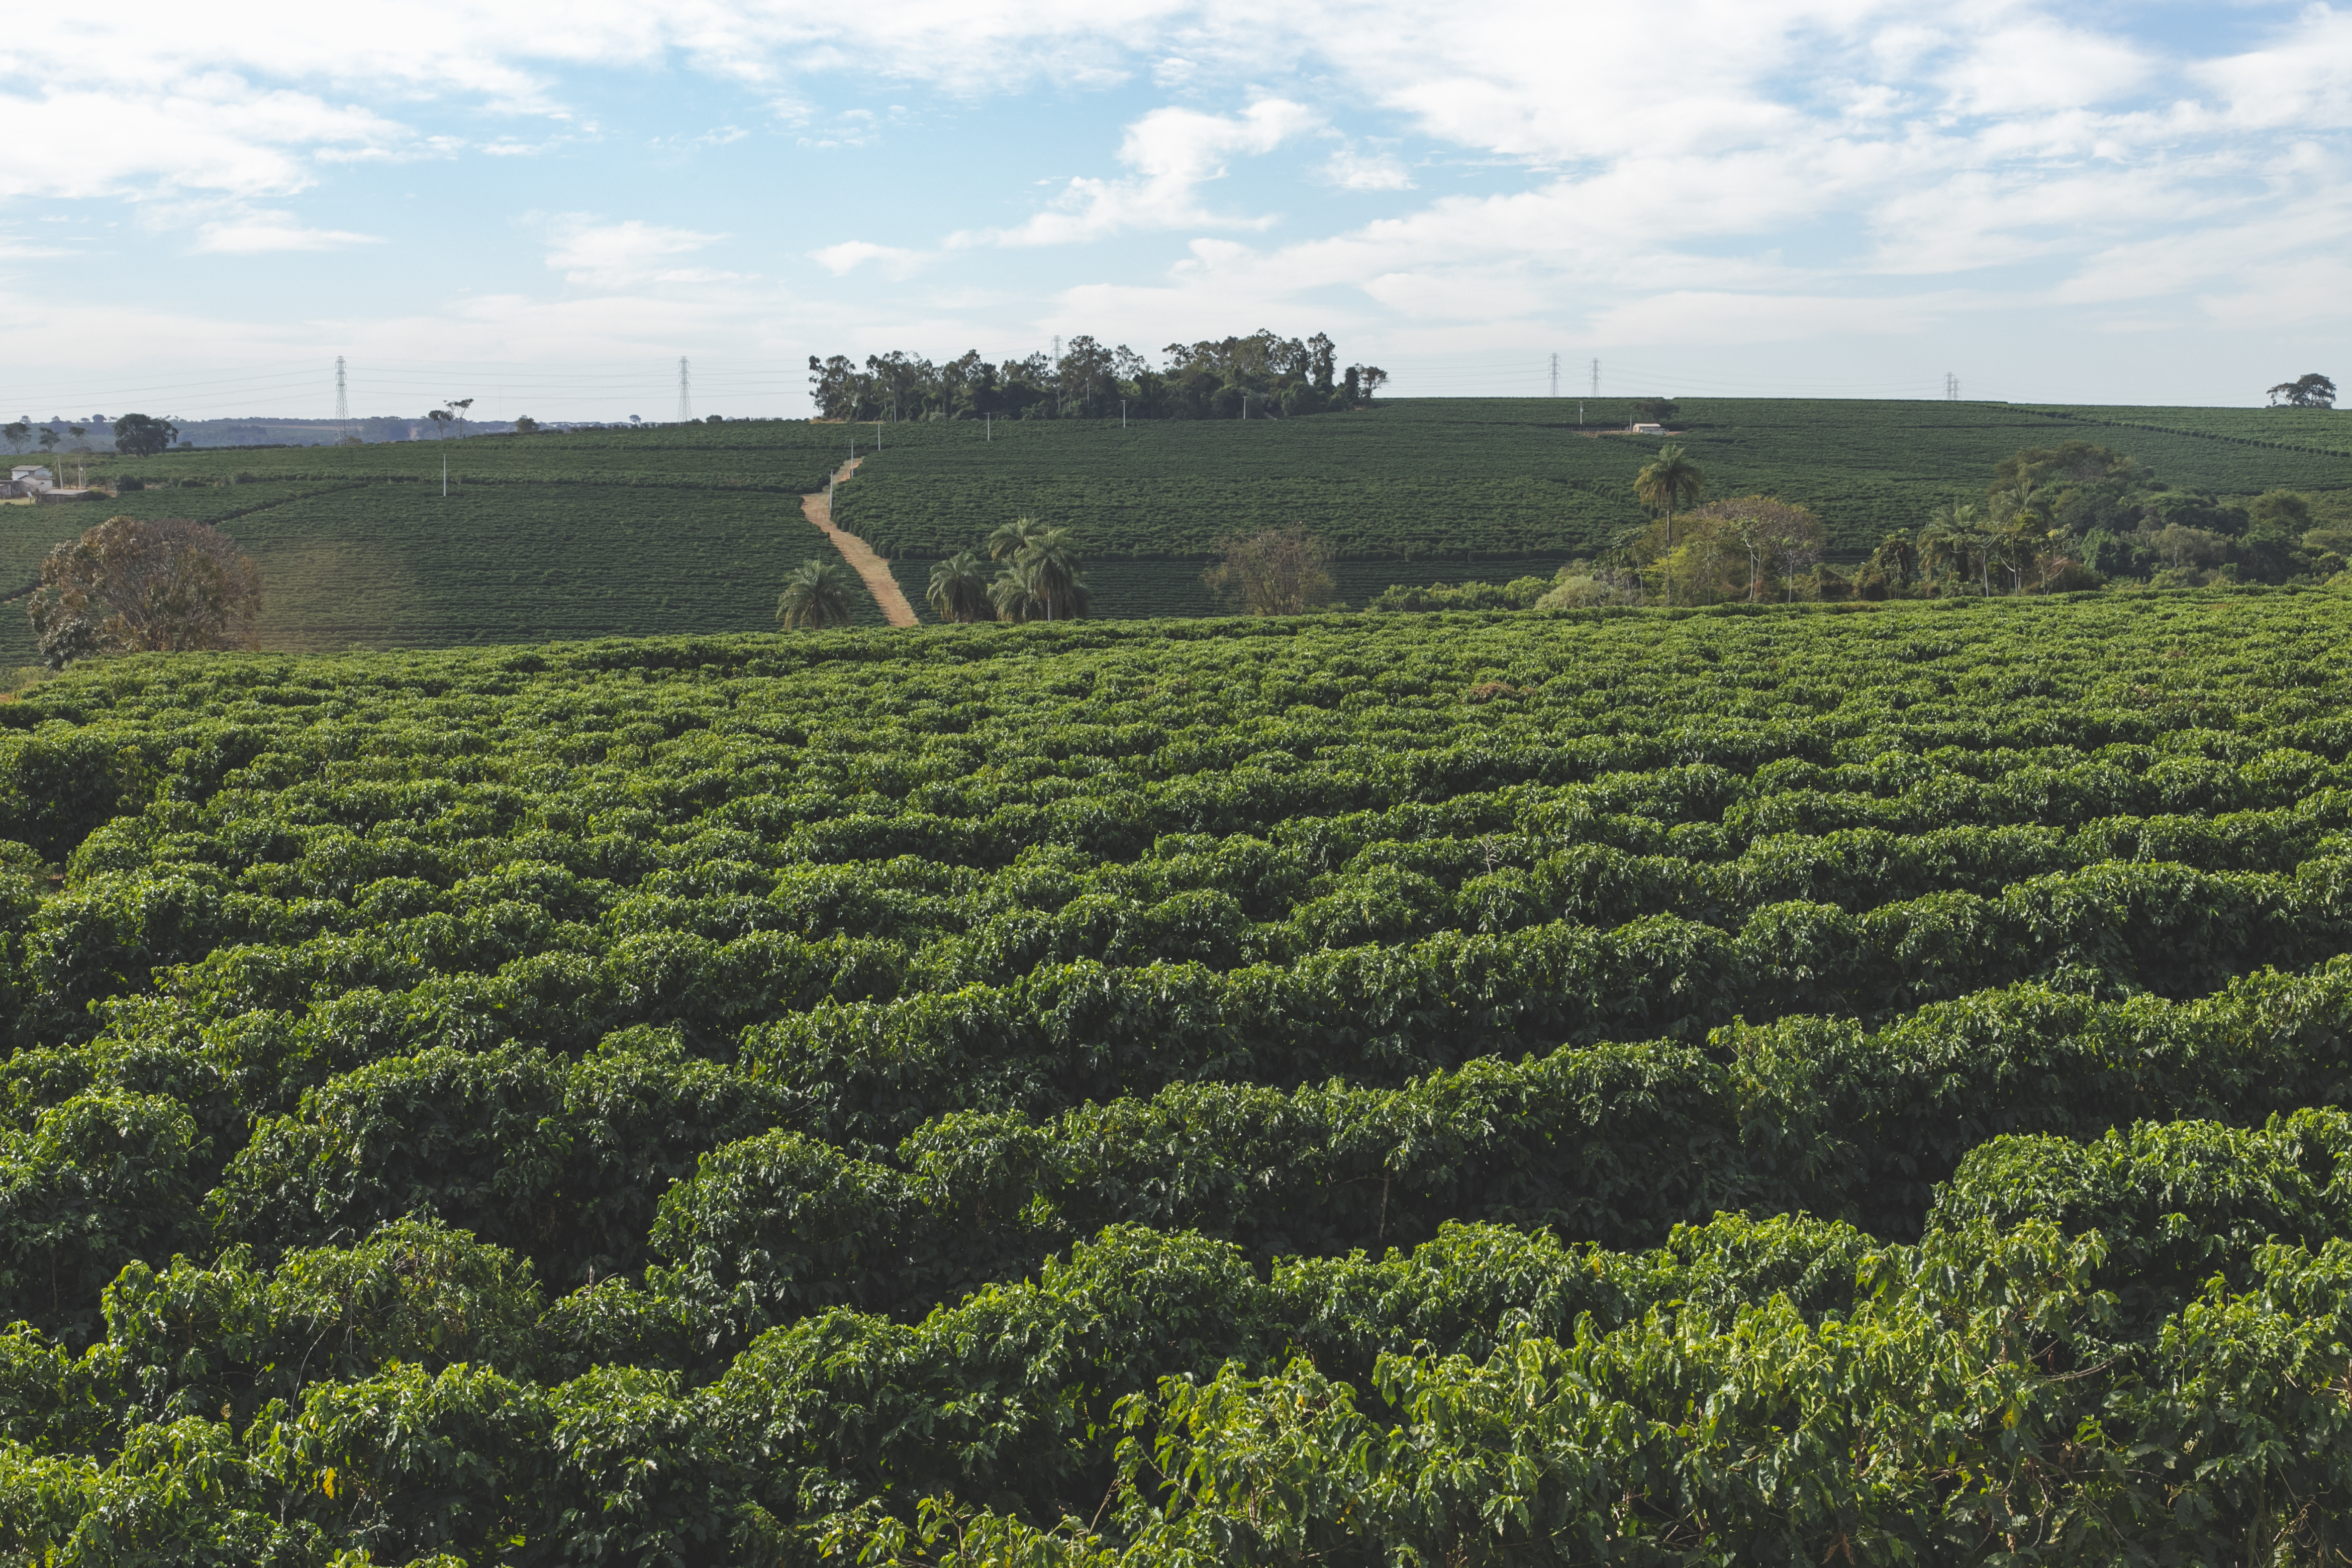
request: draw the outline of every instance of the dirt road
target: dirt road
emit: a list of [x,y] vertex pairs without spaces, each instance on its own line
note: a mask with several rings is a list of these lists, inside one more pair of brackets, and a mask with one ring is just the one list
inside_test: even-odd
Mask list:
[[[832,522],[829,494],[821,492],[803,497],[803,517],[830,539],[845,561],[858,574],[892,627],[918,626],[919,618],[886,563],[862,539],[840,530]],[[863,458],[846,461],[832,479],[836,487],[848,481]]]

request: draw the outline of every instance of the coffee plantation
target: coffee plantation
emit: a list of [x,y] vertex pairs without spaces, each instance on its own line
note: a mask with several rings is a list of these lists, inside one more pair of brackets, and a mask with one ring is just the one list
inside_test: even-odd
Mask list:
[[0,968],[10,1035],[0,1106],[0,1564],[832,1563],[2327,1562],[2352,1528],[2352,594],[2291,588],[1697,610],[1485,612],[714,636],[376,655],[145,657],[87,663],[0,706]]
[[[293,651],[501,644],[549,638],[769,630],[785,576],[831,546],[802,516],[801,495],[821,489],[854,451],[865,462],[835,497],[835,521],[875,547],[918,605],[931,566],[1020,515],[1074,530],[1099,616],[1218,615],[1223,606],[1200,576],[1225,538],[1265,528],[1305,525],[1333,551],[1339,597],[1360,607],[1393,585],[1549,577],[1571,558],[1609,555],[1649,524],[1633,483],[1658,443],[1612,433],[1635,413],[1629,399],[1381,399],[1349,411],[1286,419],[958,418],[887,424],[751,420],[334,447],[207,448],[103,460],[94,478],[144,487],[83,506],[10,508],[0,537],[1,592],[29,584],[47,547],[112,514],[216,521],[260,566],[263,647]],[[1984,502],[1998,464],[2021,451],[2086,440],[2133,458],[2137,490],[2066,519],[2066,554],[2120,582],[2147,580],[2153,563],[2138,524],[2176,521],[2203,533],[2204,564],[2271,584],[2311,575],[2319,563],[2289,550],[2352,493],[2352,416],[2326,410],[2062,407],[1978,403],[1685,398],[1675,425],[1717,499],[1764,492],[1814,510],[1826,530],[1829,557],[1849,574],[1892,534],[1916,535],[1946,502]],[[2284,489],[2320,509],[2279,534],[2278,549],[2250,549],[2247,507],[2258,492]],[[20,620],[0,625],[22,665],[35,654]],[[862,585],[851,593],[858,624],[884,624]],[[1999,585],[2041,589],[2047,572]]]

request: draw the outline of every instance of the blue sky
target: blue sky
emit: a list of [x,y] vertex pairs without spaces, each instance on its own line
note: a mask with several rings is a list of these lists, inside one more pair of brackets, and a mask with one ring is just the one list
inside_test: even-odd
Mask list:
[[349,359],[354,414],[410,414],[456,395],[493,417],[669,417],[678,356],[692,360],[697,413],[803,415],[809,353],[1024,354],[1079,331],[1139,348],[1256,329],[1333,335],[1346,357],[1388,367],[1395,394],[1544,394],[1556,353],[1563,389],[1609,393],[1939,396],[1948,371],[1972,397],[2259,404],[2263,387],[2310,370],[2352,375],[2337,353],[2352,303],[2346,130],[2352,121],[2352,12],[2318,5],[1885,5],[1867,0],[1700,0],[1679,5],[1337,0],[890,5],[357,4],[144,5],[12,19],[0,110],[1,414],[328,415],[334,357]]

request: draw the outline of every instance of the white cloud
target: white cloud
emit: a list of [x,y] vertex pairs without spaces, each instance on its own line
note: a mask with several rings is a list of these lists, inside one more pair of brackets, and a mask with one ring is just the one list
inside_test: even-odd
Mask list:
[[810,257],[835,276],[845,276],[861,267],[870,264],[886,277],[901,279],[912,275],[930,259],[927,253],[860,241],[848,241],[810,251]]
[[2127,41],[2031,16],[1969,38],[1964,57],[1939,74],[1956,111],[1968,114],[2011,114],[2075,109],[2112,100],[2144,85],[2157,67],[2151,57]]
[[953,235],[950,244],[1052,245],[1099,239],[1124,230],[1210,226],[1247,228],[1266,226],[1273,219],[1215,215],[1200,205],[1198,186],[1222,177],[1232,156],[1265,154],[1319,123],[1320,116],[1302,105],[1277,98],[1262,98],[1238,116],[1222,117],[1174,107],[1154,110],[1129,127],[1117,156],[1136,174],[1116,180],[1073,177],[1053,207],[1013,229]]
[[335,250],[353,246],[381,243],[380,237],[357,232],[305,227],[289,213],[279,211],[249,211],[200,224],[192,248],[200,253],[229,255],[255,255],[277,252]]
[[184,81],[172,90],[150,94],[115,89],[0,91],[0,142],[13,153],[0,167],[0,196],[89,198],[148,192],[207,190],[240,195],[282,195],[303,190],[317,180],[308,160],[316,151],[382,152],[413,141],[405,127],[364,109],[333,105],[311,94],[289,90],[256,90],[239,79],[214,76]]
[[1343,146],[1322,165],[1325,177],[1342,189],[1362,192],[1401,191],[1416,188],[1409,169],[1394,154],[1381,152],[1365,153]]
[[2342,128],[2352,123],[2352,14],[2339,13],[2326,5],[2306,5],[2269,47],[2189,65],[2189,79],[2216,91],[2228,122],[2236,128],[2310,131]]
[[666,265],[671,258],[697,252],[730,237],[633,220],[603,224],[577,214],[556,220],[550,227],[553,244],[546,258],[547,267],[563,272],[568,281],[604,290],[648,284],[711,282],[730,278],[733,274]]

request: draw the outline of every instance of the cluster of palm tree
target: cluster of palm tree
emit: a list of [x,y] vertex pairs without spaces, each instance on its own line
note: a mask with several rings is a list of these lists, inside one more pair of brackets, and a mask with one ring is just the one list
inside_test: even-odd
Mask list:
[[927,601],[941,620],[954,622],[1045,620],[1059,621],[1083,617],[1090,608],[1091,594],[1078,569],[1075,541],[1066,528],[1043,528],[1025,516],[996,528],[986,540],[987,561],[1000,563],[995,578],[988,578],[984,561],[972,551],[961,552],[934,564],[928,585]]
[[2046,566],[2063,563],[2049,544],[2057,536],[2047,528],[2044,509],[2030,480],[1994,491],[1986,508],[1948,500],[1919,532],[1920,561],[1931,589],[1939,578],[1965,583],[1974,577],[1983,596],[1991,595],[1996,568],[2011,577],[2010,592],[2022,592],[2025,576],[2039,562]]

